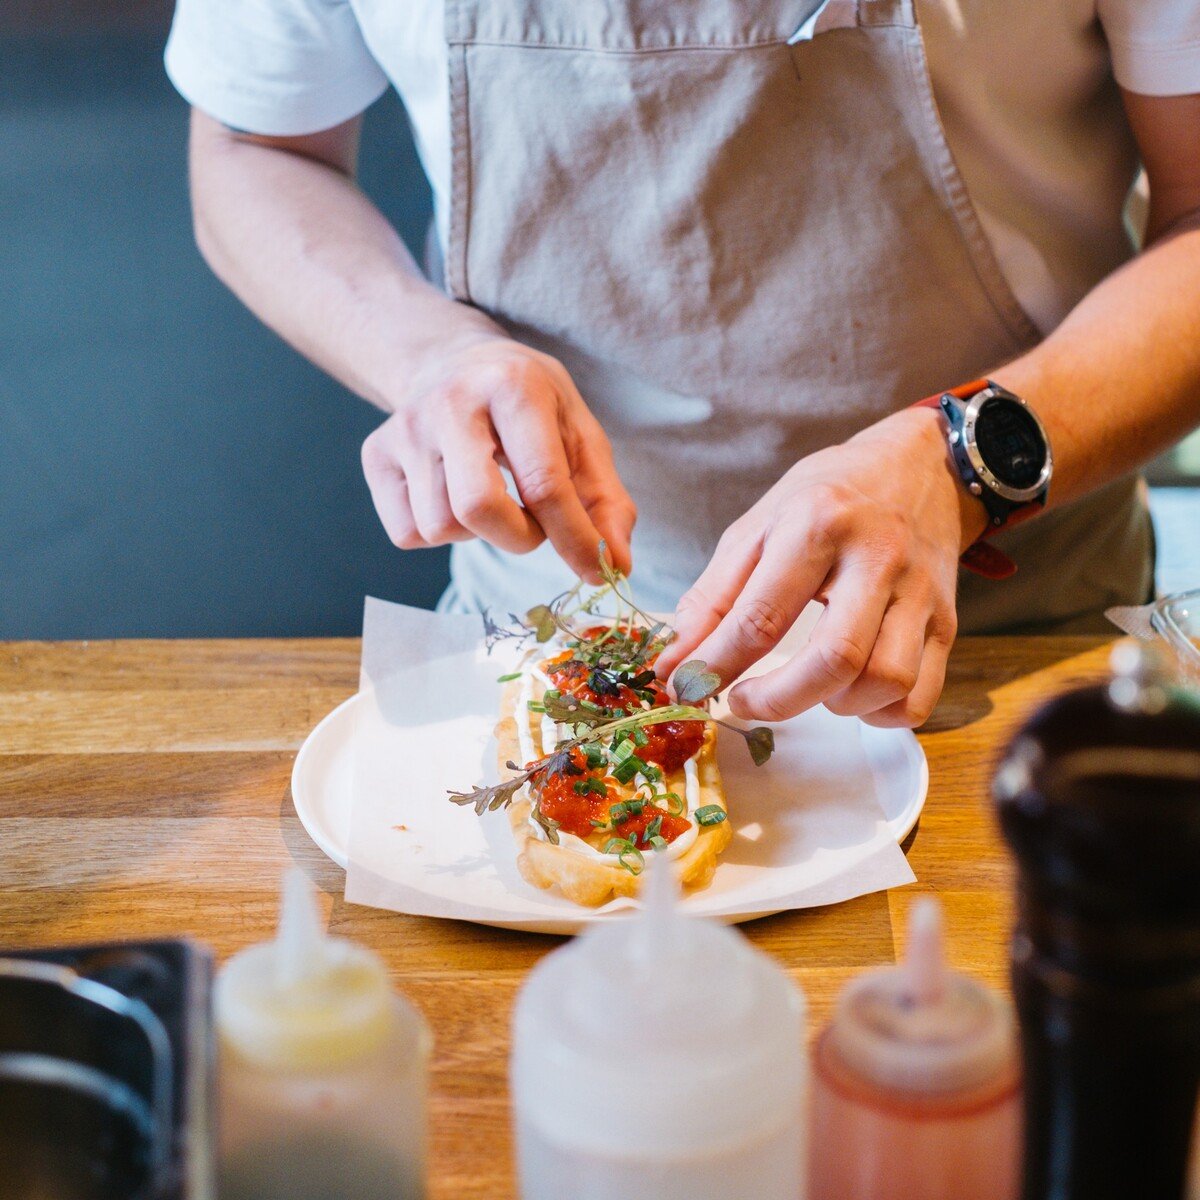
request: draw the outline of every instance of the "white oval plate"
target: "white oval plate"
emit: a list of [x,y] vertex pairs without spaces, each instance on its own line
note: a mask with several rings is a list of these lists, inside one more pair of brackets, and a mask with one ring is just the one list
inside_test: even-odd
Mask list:
[[[309,734],[295,760],[291,783],[293,802],[303,825],[317,846],[343,869],[347,868],[354,770],[353,749],[355,706],[361,697],[355,695],[328,714]],[[929,784],[928,763],[916,737],[908,730],[877,728],[861,725],[862,744],[874,776],[878,800],[897,842],[902,842],[916,824],[925,802]],[[764,914],[745,914],[741,919]]]

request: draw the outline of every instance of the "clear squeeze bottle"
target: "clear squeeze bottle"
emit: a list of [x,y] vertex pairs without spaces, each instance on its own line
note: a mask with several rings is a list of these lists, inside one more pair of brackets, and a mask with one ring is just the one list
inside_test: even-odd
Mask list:
[[863,973],[842,991],[833,1018],[814,1044],[809,1200],[1013,1200],[1017,1196],[1020,1112],[1015,1030],[1009,1011],[999,996],[968,977],[950,970],[944,960],[940,908],[930,897],[913,904],[903,964]]
[[731,929],[683,917],[677,910],[674,878],[669,870],[650,870],[644,911],[632,919],[600,924],[546,958],[530,975],[517,1002],[511,1070],[522,1197],[531,1200],[795,1200],[803,1196],[804,1009],[802,996],[783,971]]
[[1025,1087],[1024,1200],[1178,1200],[1184,1193],[1200,1080],[1200,697],[1180,690],[1150,649],[1129,641],[1114,648],[1111,682],[1058,696],[1033,716],[1010,745],[993,784],[1003,830],[1018,860],[1018,918],[1012,946],[1013,989],[1021,1026]]
[[406,1000],[391,991],[383,962],[374,953],[347,940],[325,936],[311,886],[300,870],[286,875],[277,939],[235,954],[219,976],[214,994],[220,1058],[220,1200],[417,1200],[425,1195],[426,1095],[430,1036],[424,1020]]

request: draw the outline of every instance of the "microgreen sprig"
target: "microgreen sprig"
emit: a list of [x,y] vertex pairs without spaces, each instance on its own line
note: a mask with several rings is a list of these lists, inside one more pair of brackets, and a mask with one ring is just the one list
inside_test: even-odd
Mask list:
[[[575,748],[603,741],[623,730],[679,720],[699,720],[716,721],[744,737],[755,765],[761,765],[768,760],[774,748],[773,732],[767,726],[745,730],[718,720],[704,709],[677,704],[645,709],[613,719],[580,708],[571,708],[565,722],[584,728],[584,732],[563,743],[552,753],[523,768],[509,760],[505,766],[516,774],[499,784],[478,787],[470,792],[448,792],[451,802],[463,806],[472,805],[478,814],[506,807],[512,803],[521,787],[539,772],[579,774],[581,769],[574,765],[570,753]],[[560,697],[561,701],[578,703],[574,697]],[[557,834],[550,836],[548,830],[548,840],[557,845]],[[555,714],[547,704],[547,714],[556,719]]]
[[714,722],[744,738],[755,765],[764,765],[774,751],[774,732],[766,726],[743,729],[713,715],[706,710],[690,704],[669,705],[640,710],[614,720],[610,712],[568,693],[552,696],[548,692],[543,701],[546,714],[556,723],[588,728],[591,732],[583,741],[591,742],[626,729],[637,729],[649,725],[678,720],[704,720]]

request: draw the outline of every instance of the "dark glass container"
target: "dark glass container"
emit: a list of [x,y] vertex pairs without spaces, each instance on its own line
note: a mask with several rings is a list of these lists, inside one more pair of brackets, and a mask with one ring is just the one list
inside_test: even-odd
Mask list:
[[1184,1195],[1200,1077],[1200,702],[1172,683],[1150,651],[1134,643],[1122,643],[1114,653],[1112,681],[1059,696],[1043,707],[1017,734],[1000,764],[994,787],[1002,830],[1018,861],[1017,921],[1012,950],[1012,983],[1021,1028],[1025,1096],[1023,1200],[1177,1200]]

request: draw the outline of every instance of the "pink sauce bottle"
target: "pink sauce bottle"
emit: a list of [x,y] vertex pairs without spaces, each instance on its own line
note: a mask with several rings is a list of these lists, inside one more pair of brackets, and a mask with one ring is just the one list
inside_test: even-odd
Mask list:
[[864,973],[843,990],[831,1021],[818,1038],[813,1051],[809,1200],[1015,1200],[1019,1193],[1020,1147],[1020,1082],[1014,1023],[1006,1003],[995,993],[947,967],[943,954],[940,906],[929,897],[912,906],[904,963]]

